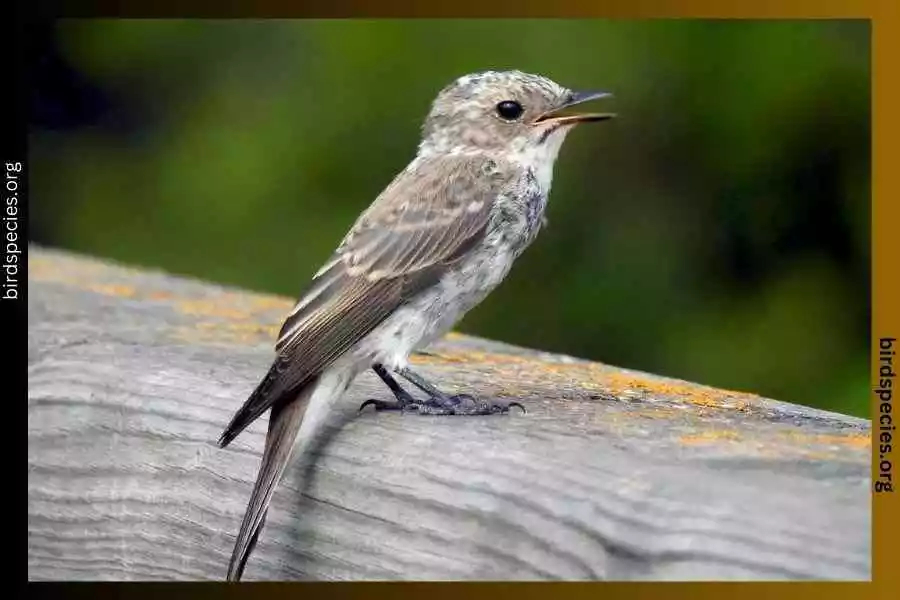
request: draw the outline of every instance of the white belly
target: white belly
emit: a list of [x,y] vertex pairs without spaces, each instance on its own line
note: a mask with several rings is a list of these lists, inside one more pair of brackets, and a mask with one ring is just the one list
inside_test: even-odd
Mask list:
[[478,304],[501,282],[508,272],[515,257],[511,249],[499,247],[492,252],[480,251],[445,275],[434,288],[423,292],[410,303],[402,307],[371,333],[357,348],[354,353],[361,359],[384,364],[388,369],[406,366],[409,354],[413,351],[426,346],[446,333],[472,308]]

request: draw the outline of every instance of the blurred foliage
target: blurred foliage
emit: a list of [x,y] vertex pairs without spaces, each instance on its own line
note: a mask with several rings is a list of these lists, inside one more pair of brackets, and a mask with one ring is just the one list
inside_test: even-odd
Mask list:
[[357,215],[413,156],[422,119],[434,94],[453,78],[470,71],[513,68],[544,74],[571,88],[608,89],[616,96],[604,106],[621,118],[571,133],[557,163],[546,229],[497,291],[462,322],[460,331],[859,415],[867,415],[869,303],[870,29],[865,21],[567,21],[563,20],[111,21],[59,21],[34,39],[31,234],[34,241],[293,297],[325,259]]

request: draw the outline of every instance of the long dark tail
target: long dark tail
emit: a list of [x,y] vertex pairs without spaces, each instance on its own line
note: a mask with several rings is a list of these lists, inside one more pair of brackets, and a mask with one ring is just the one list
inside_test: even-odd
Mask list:
[[244,518],[240,527],[229,565],[227,577],[227,581],[240,581],[247,560],[254,547],[265,520],[269,504],[276,487],[292,454],[296,437],[311,397],[317,387],[318,379],[314,379],[300,391],[295,400],[274,405],[271,410],[265,447],[259,471]]

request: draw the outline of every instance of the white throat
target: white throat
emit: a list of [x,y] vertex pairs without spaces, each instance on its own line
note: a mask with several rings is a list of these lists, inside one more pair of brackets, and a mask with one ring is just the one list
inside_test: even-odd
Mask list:
[[571,126],[563,126],[553,131],[543,143],[538,144],[530,140],[525,140],[512,151],[509,157],[511,161],[533,170],[538,183],[545,194],[549,194],[552,182],[554,164],[564,140]]

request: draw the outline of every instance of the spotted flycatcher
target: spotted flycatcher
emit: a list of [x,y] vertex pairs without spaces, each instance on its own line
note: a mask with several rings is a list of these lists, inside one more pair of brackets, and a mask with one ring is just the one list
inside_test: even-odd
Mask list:
[[[489,71],[460,77],[438,94],[425,121],[417,155],[360,216],[333,254],[316,274],[282,326],[275,348],[277,355],[269,371],[227,426],[218,443],[224,447],[264,412],[271,409],[261,467],[235,544],[228,571],[228,580],[238,580],[260,533],[273,492],[296,446],[305,448],[318,424],[356,376],[371,367],[392,391],[396,401],[370,400],[377,410],[398,409],[433,415],[482,415],[507,412],[510,405],[483,401],[468,395],[446,395],[406,365],[409,354],[443,335],[503,280],[513,263],[539,232],[550,189],[554,162],[566,134],[578,123],[610,119],[611,113],[566,114],[568,107],[609,94],[574,92],[546,78],[517,71],[499,72]],[[426,394],[424,401],[414,398],[391,375],[398,374]]]

